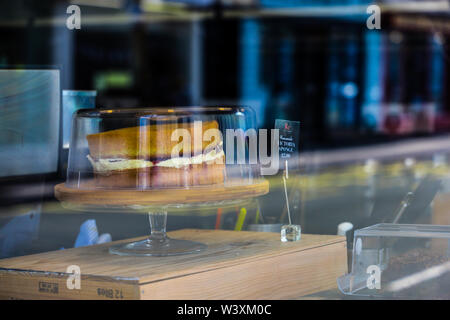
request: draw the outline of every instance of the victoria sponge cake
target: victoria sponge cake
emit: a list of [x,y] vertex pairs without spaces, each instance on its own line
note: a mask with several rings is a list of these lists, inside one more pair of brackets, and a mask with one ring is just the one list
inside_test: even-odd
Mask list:
[[[182,187],[223,183],[225,175],[225,157],[222,140],[216,137],[211,141],[201,141],[201,143],[194,143],[194,123],[189,121],[184,123],[168,123],[131,127],[107,131],[87,136],[89,151],[88,159],[93,166],[95,184],[99,187],[110,188],[149,188]],[[172,134],[175,129],[182,129],[190,134],[191,140],[191,156],[172,156],[172,151],[176,146],[180,145],[180,141],[172,141]],[[201,126],[201,138],[208,129],[218,129],[218,121],[202,121]],[[184,152],[181,147],[180,153]]]

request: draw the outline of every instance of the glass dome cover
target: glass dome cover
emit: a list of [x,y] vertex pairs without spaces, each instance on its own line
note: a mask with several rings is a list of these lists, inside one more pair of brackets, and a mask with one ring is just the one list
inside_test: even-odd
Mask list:
[[59,200],[73,208],[125,208],[148,212],[151,231],[150,236],[144,240],[112,246],[109,251],[114,254],[141,256],[165,256],[198,252],[207,248],[204,244],[186,240],[169,239],[166,234],[167,209],[172,207],[196,205],[225,205],[229,202],[235,204],[238,199],[246,200],[269,192],[268,182],[262,178],[257,154],[257,132],[255,128],[255,114],[251,108],[235,107],[185,107],[163,108],[159,107],[140,109],[85,109],[77,111],[73,117],[66,183],[55,186],[55,195]]
[[255,115],[252,109],[239,107],[178,107],[173,108],[120,109],[116,110],[87,109],[78,111],[73,118],[73,128],[70,145],[66,186],[70,188],[85,189],[134,189],[193,188],[203,186],[222,184],[252,184],[261,177],[257,163],[249,161],[249,142],[245,135],[247,129],[255,129]]

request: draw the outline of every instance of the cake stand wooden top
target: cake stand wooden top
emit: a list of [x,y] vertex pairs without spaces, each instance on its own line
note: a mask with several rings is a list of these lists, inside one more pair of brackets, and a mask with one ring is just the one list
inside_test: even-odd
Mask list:
[[72,203],[78,205],[142,206],[163,206],[173,204],[189,204],[253,198],[268,193],[269,189],[269,184],[267,180],[261,179],[251,184],[246,184],[241,181],[228,182],[227,184],[219,184],[186,188],[171,188],[140,190],[136,189],[106,189],[84,188],[68,188],[64,182],[55,186],[55,195],[57,199],[63,202]]

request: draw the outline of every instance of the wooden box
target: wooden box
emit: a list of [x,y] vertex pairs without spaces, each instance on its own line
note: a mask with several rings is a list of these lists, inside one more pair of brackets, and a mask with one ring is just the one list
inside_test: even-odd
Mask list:
[[[205,251],[195,254],[166,257],[133,257],[112,255],[108,251],[109,244],[63,250],[0,260],[0,298],[5,299],[256,299],[291,299],[336,287],[336,279],[347,272],[347,256],[345,236],[303,235],[299,242],[281,243],[279,234],[273,233],[213,230],[195,230],[187,229],[168,233],[173,238],[201,241],[209,246]],[[81,274],[80,289],[69,289],[67,284],[71,279],[66,269],[72,265],[79,266]]]

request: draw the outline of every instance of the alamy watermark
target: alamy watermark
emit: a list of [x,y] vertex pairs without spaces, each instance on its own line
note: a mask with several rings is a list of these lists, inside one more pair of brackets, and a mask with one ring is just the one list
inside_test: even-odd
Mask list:
[[[381,8],[375,4],[367,6],[366,13],[370,15],[366,20],[366,24],[367,28],[371,30],[376,29],[381,29]],[[81,8],[77,5],[71,5],[66,8],[66,13],[70,15],[66,20],[66,25],[69,30],[77,29],[77,30],[81,29]]]
[[381,270],[379,266],[375,265],[371,265],[367,267],[366,273],[369,275],[366,282],[366,285],[368,289],[380,289],[381,287]]
[[[268,129],[257,129],[250,128],[245,131],[242,129],[225,129],[225,143],[226,147],[225,154],[226,164],[243,164],[255,165],[259,163],[261,175],[274,175],[278,173],[279,169],[279,129],[271,129],[270,155],[268,155]],[[194,121],[193,138],[189,130],[182,128],[175,129],[172,133],[171,140],[178,142],[171,150],[171,159],[180,158],[180,152],[182,158],[192,158],[194,162],[202,163],[202,156],[207,157],[208,152],[216,147],[218,143],[224,141],[222,132],[214,127],[203,132],[201,121]],[[223,164],[223,157],[217,157],[214,161],[218,164]],[[204,142],[211,142],[204,148],[202,148]],[[192,145],[195,148],[193,153],[191,149]]]
[[381,10],[379,6],[374,4],[367,7],[366,12],[366,13],[371,15],[367,18],[366,23],[367,28],[371,30],[376,29],[381,29]]
[[79,6],[77,5],[71,5],[67,7],[66,12],[66,13],[71,15],[66,19],[66,27],[70,30],[77,29],[81,29],[81,10]]
[[72,290],[76,289],[79,290],[81,289],[81,270],[79,266],[77,265],[71,265],[67,267],[66,271],[69,275],[68,279],[67,277],[66,283],[67,289]]

